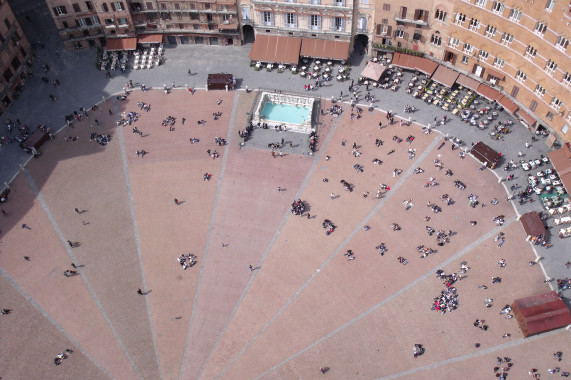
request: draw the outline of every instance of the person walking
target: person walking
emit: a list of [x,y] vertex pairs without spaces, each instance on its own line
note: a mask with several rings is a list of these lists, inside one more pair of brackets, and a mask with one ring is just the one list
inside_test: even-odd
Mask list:
[[142,295],[143,295],[142,289],[140,287],[137,291],[137,294]]
[[255,270],[254,269],[252,265],[249,265],[249,270],[251,271]]
[[175,205],[179,205],[180,203],[178,199],[176,198],[174,198],[174,201]]
[[330,194],[330,198],[333,200],[335,197],[334,193],[333,192]]

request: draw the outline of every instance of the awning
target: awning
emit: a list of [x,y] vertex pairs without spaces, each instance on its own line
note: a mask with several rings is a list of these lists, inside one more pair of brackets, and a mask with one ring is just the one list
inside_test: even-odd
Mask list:
[[487,69],[488,74],[497,78],[500,80],[504,80],[505,78],[505,74],[503,74],[503,73],[490,68]]
[[456,83],[463,86],[475,91],[481,83],[476,80],[471,78],[461,73],[456,81]]
[[480,84],[476,90],[478,93],[491,101],[496,100],[498,100],[502,95],[501,93],[487,85],[483,84]]
[[524,336],[525,337],[560,328],[565,327],[571,323],[571,314],[567,306],[555,290],[549,292],[524,298],[516,299],[511,306],[517,321]]
[[559,175],[561,181],[568,194],[571,190],[571,148],[568,142],[562,148],[552,151],[548,153],[548,157],[549,157],[553,166]]
[[533,117],[523,110],[521,109],[520,108],[517,112],[517,115],[526,123],[530,126],[533,126],[536,122],[536,121]]
[[350,42],[346,41],[330,40],[312,38],[303,38],[301,45],[301,56],[325,59],[340,60],[347,60],[349,55]]
[[378,81],[386,69],[386,67],[378,63],[376,63],[369,61],[367,64],[366,68],[362,71],[361,77],[362,77],[373,80],[374,81]]
[[527,236],[536,237],[541,235],[545,235],[546,231],[544,224],[540,217],[539,213],[535,212],[529,212],[521,216],[520,221],[522,225]]
[[456,81],[459,76],[459,73],[455,71],[444,66],[440,65],[436,70],[434,74],[431,79],[432,79],[448,87],[452,87]]
[[439,64],[427,58],[416,57],[416,68],[420,71],[425,73],[426,75],[431,76],[437,68]]
[[138,43],[143,43],[141,44],[150,43],[161,43],[162,41],[162,37],[164,37],[160,34],[148,34],[144,35],[140,35],[138,38]]
[[249,56],[252,60],[257,61],[288,64],[297,65],[299,61],[301,42],[301,38],[270,35],[257,35]]
[[506,96],[502,96],[498,101],[504,108],[512,114],[514,114],[519,108],[520,107],[508,98]]
[[108,38],[106,41],[106,48],[108,51],[125,50],[136,50],[137,38]]

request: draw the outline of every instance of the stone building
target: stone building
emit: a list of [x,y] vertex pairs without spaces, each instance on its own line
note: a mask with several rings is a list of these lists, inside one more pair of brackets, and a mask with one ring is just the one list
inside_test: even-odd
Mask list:
[[0,0],[0,18],[3,20],[0,23],[0,61],[2,76],[0,80],[0,114],[4,112],[21,91],[31,63],[31,51],[30,46],[26,38],[7,1]]
[[107,39],[146,36],[147,41],[163,42],[169,45],[184,44],[234,45],[241,45],[236,5],[235,1],[222,0],[188,1],[109,1],[95,0],[89,1],[67,0],[46,0],[50,8],[58,30],[67,48],[83,48],[93,46],[105,46]]

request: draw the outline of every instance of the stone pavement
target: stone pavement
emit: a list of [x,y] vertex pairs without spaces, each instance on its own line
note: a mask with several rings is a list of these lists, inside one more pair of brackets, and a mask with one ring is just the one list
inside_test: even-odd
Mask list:
[[[493,368],[494,355],[514,355],[514,377],[521,378],[532,365],[545,371],[556,364],[569,371],[568,354],[559,365],[550,359],[553,352],[566,349],[568,332],[558,331],[524,341],[514,320],[506,320],[498,309],[520,297],[549,290],[540,266],[527,265],[536,257],[516,219],[519,213],[538,208],[537,202],[516,208],[505,200],[506,188],[496,180],[504,171],[478,171],[479,164],[470,158],[460,160],[447,141],[441,150],[442,134],[424,135],[419,127],[444,113],[401,92],[375,91],[377,109],[399,112],[405,103],[417,106],[412,127],[377,127],[379,121],[388,124],[383,111],[364,112],[361,120],[350,120],[347,104],[340,119],[322,116],[316,153],[313,157],[284,149],[285,157],[272,159],[266,142],[293,139],[286,133],[257,130],[251,143],[239,148],[237,130],[245,127],[255,92],[188,92],[182,87],[167,95],[161,90],[134,91],[124,103],[112,97],[73,128],[63,128],[63,116],[121,90],[127,79],[162,88],[163,83],[203,87],[207,72],[228,71],[229,59],[241,86],[301,91],[305,80],[290,73],[254,72],[247,57],[250,47],[183,46],[167,49],[167,63],[157,69],[114,74],[110,81],[94,68],[94,50],[50,56],[61,45],[50,26],[43,22],[23,26],[34,39],[43,32],[50,48],[36,53],[35,76],[27,80],[24,94],[1,118],[19,119],[30,125],[47,124],[61,133],[43,147],[43,156],[20,171],[19,164],[28,160],[15,143],[0,147],[0,173],[4,182],[21,172],[12,184],[7,218],[1,217],[0,280],[9,291],[0,294],[0,307],[14,309],[12,314],[1,317],[0,336],[18,361],[0,361],[0,376],[36,378],[40,374],[66,378],[315,378],[320,366],[329,366],[332,378],[448,377],[461,371]],[[531,135],[519,124],[501,141],[491,141],[484,133],[453,118],[438,129],[470,143],[483,139],[510,159],[515,158]],[[430,310],[432,298],[444,288],[434,271],[456,272],[464,259],[471,268],[458,284],[460,308],[444,315]],[[538,252],[550,277],[565,277],[568,244],[558,239],[550,250]],[[310,94],[322,96],[322,109],[332,106],[327,99],[346,91],[347,84],[333,83]],[[439,248],[424,226],[455,231],[449,243]],[[48,62],[62,84],[58,89],[40,82],[42,65]],[[311,220],[289,214],[289,204],[298,197],[307,202]],[[116,128],[115,121],[122,112],[140,111],[140,119],[131,126]],[[175,260],[182,253],[196,253],[199,264],[184,271]],[[111,143],[104,147],[88,140],[91,132],[111,134]],[[75,353],[60,366],[54,368],[53,357],[69,346]],[[525,152],[527,157],[538,157],[549,149],[540,140]],[[440,159],[455,174],[450,178],[434,168],[433,159]],[[415,342],[425,344],[427,353],[415,360],[410,353]],[[467,194],[477,194],[487,207],[467,207]],[[421,243],[438,251],[422,260],[415,248]],[[72,262],[80,266],[78,277],[66,278],[61,274]],[[320,223],[328,217],[338,228],[328,237]],[[471,325],[474,319],[485,319],[491,328],[485,333]],[[25,9],[36,17],[46,21],[47,7]],[[177,118],[174,131],[160,125],[168,114]],[[355,78],[365,63],[360,55],[352,58]],[[382,182],[392,188],[379,199],[373,197]],[[503,227],[497,227],[490,219],[501,214],[508,220]],[[389,251],[381,257],[373,247],[384,241]],[[501,231],[507,235],[502,249],[493,239]],[[342,190],[341,178],[355,185],[353,193]],[[142,112],[137,106],[138,100],[151,104],[151,112]],[[446,192],[456,204],[446,207],[440,198]],[[426,205],[430,201],[443,207],[436,215]],[[360,147],[361,157],[350,155],[353,141]],[[456,178],[467,184],[464,192],[452,185]],[[413,134],[414,143],[393,141],[393,135],[403,139]],[[213,138],[226,137],[229,145],[218,147]],[[354,262],[342,255],[348,248],[356,252]],[[57,90],[58,102],[47,102],[47,94]],[[440,185],[423,188],[429,177],[434,177]],[[214,160],[205,153],[215,148],[222,156]],[[406,212],[402,202],[412,198],[415,205]],[[495,299],[491,310],[482,305],[486,297]],[[502,284],[490,284],[490,276],[502,276]],[[518,183],[523,186],[526,175],[518,170]],[[222,118],[214,122],[212,112],[223,111]],[[400,255],[409,260],[405,267],[395,259]],[[201,180],[204,172],[212,173],[211,182]],[[135,154],[141,148],[149,152],[143,159]],[[496,266],[500,258],[507,260],[506,269]],[[144,138],[130,131],[133,125],[142,131]],[[363,165],[364,173],[356,173],[353,164]],[[402,231],[391,231],[394,221],[402,226]],[[77,248],[68,247],[67,240],[81,243]],[[137,287],[149,292],[144,297],[136,294]],[[409,160],[407,149],[416,149],[414,158]],[[412,172],[417,166],[426,170],[421,175]],[[374,144],[377,137],[385,142],[380,148]],[[392,176],[395,168],[404,170],[400,176]],[[208,120],[203,127],[196,124],[198,119]],[[16,363],[39,363],[31,368]],[[195,76],[185,74],[190,64]],[[73,208],[88,210],[78,216]],[[79,137],[74,143],[63,137]],[[26,222],[33,230],[20,228]]]

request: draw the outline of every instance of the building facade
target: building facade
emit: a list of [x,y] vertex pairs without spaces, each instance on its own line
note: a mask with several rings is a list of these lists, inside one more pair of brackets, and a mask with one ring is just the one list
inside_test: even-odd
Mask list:
[[397,48],[420,53],[493,86],[507,95],[525,112],[532,116],[525,121],[534,127],[543,126],[555,132],[566,141],[570,141],[571,109],[571,61],[568,50],[571,33],[571,6],[558,0],[428,0],[420,2],[413,0],[290,0],[221,0],[179,1],[163,0],[116,2],[97,0],[73,3],[77,0],[47,0],[63,39],[68,47],[75,48],[104,44],[105,38],[124,37],[135,37],[147,34],[160,34],[166,44],[198,44],[237,45],[254,40],[256,35],[262,34],[344,41],[361,50],[368,42],[369,54],[377,55]]
[[3,20],[0,23],[0,63],[2,75],[0,82],[0,114],[5,111],[22,90],[25,79],[31,66],[31,51],[30,46],[26,38],[7,1],[0,0],[0,18]]
[[219,0],[187,1],[110,1],[94,0],[90,1],[68,0],[47,0],[59,33],[67,48],[77,49],[95,46],[105,46],[106,39],[111,38],[134,37],[151,34],[162,36],[162,40],[169,45],[182,44],[241,45],[238,21],[238,13],[235,1]]
[[506,94],[526,113],[532,117],[524,122],[534,128],[544,127],[554,132],[565,141],[571,141],[569,130],[571,123],[571,60],[568,49],[571,32],[571,9],[569,3],[561,3],[554,0],[496,0],[446,0],[435,2],[426,2],[378,0],[375,6],[375,28],[371,39],[379,52],[384,52],[396,47],[421,52],[461,72],[472,76]]

